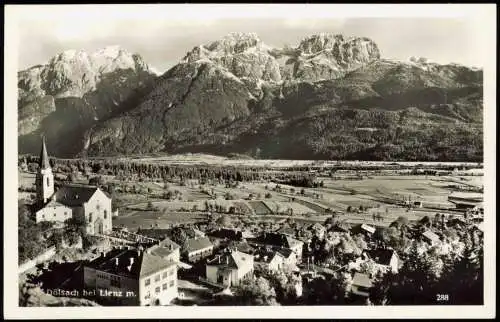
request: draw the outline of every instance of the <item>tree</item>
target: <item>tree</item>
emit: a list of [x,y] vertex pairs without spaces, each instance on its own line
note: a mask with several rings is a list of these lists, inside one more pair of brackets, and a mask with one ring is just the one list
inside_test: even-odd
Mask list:
[[234,304],[232,305],[253,306],[275,306],[280,304],[276,300],[276,294],[275,290],[271,286],[268,280],[262,277],[252,278],[243,280],[239,285],[235,287],[233,294],[234,294],[232,301]]
[[216,222],[220,227],[231,227],[232,224],[231,219],[230,217],[226,215],[223,215],[219,217]]
[[269,199],[272,198],[271,192],[270,194],[269,192],[265,194],[265,198]]

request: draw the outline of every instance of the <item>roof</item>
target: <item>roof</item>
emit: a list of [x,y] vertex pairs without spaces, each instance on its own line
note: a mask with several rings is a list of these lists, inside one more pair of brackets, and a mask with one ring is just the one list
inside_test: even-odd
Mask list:
[[374,260],[377,264],[385,265],[389,265],[392,257],[396,254],[393,249],[385,249],[381,248],[379,249],[374,249],[370,250],[367,252],[370,258]]
[[220,268],[228,268],[232,269],[236,268],[237,269],[243,267],[246,263],[253,266],[253,262],[254,260],[253,255],[248,254],[235,250],[221,254],[219,254],[210,260],[207,261],[207,265],[212,266],[217,266]]
[[218,238],[224,238],[238,240],[242,238],[242,232],[236,229],[232,228],[220,228],[218,229],[213,231],[209,233],[209,235]]
[[286,257],[278,251],[274,251],[265,249],[260,249],[255,252],[254,256],[254,260],[257,262],[263,262],[268,263],[272,261],[276,256],[284,258]]
[[293,253],[290,249],[282,248],[284,249],[278,249],[277,252],[278,252],[284,257],[288,259]]
[[294,236],[296,235],[296,231],[292,228],[287,226],[284,226],[275,231],[276,233],[281,234],[292,236]]
[[213,247],[213,245],[210,241],[208,237],[202,237],[200,238],[193,238],[187,239],[182,248],[184,252],[185,251],[189,253],[195,251],[211,247]]
[[96,192],[99,188],[92,186],[67,185],[66,185],[57,190],[55,195],[56,201],[68,206],[79,206],[86,202],[90,200],[90,199]]
[[148,249],[148,253],[149,252],[153,255],[164,257],[168,256],[175,250],[180,248],[180,246],[169,238],[165,238],[159,242],[159,244],[154,245]]
[[153,255],[143,251],[139,251],[135,249],[115,249],[95,259],[86,265],[97,270],[117,275],[133,278],[137,278],[147,276],[171,266],[177,265],[172,261],[166,260],[161,257]]
[[303,242],[284,234],[274,233],[264,233],[266,234],[260,236],[255,240],[259,243],[275,246],[277,247],[292,248],[298,245],[303,244]]
[[369,232],[373,234],[375,232],[376,228],[372,226],[366,224],[362,224],[361,226],[361,230],[362,229]]
[[316,230],[325,230],[325,227],[319,223],[315,223],[311,225],[310,224],[309,229]]
[[364,287],[369,288],[373,286],[372,282],[368,275],[359,273],[355,273],[353,279],[352,284],[355,285]]
[[45,138],[43,135],[42,140],[42,146],[40,154],[39,163],[40,170],[41,169],[45,169],[50,168],[50,164],[48,155],[45,142]]
[[440,239],[438,235],[433,232],[429,230],[425,231],[422,235],[427,238],[433,241],[439,241]]

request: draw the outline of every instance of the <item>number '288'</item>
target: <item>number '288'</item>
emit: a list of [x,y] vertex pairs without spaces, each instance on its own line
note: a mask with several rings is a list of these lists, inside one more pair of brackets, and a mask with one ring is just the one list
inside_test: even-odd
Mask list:
[[436,294],[436,299],[438,302],[449,301],[449,295],[447,294]]

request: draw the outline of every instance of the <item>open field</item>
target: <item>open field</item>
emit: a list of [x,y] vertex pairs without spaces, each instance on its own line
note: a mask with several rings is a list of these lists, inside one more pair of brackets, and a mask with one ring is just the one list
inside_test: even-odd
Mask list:
[[473,167],[480,167],[479,163],[463,162],[393,162],[371,161],[352,161],[320,160],[304,160],[256,159],[235,159],[219,156],[205,154],[187,153],[187,154],[156,156],[130,156],[122,158],[117,158],[118,161],[128,161],[154,163],[193,165],[208,165],[233,166],[242,166],[261,167],[278,168],[300,166],[314,166],[325,167],[333,165],[354,165],[373,166],[394,165],[415,166],[419,165],[430,166],[434,165],[438,166]]
[[[386,226],[400,216],[405,216],[411,221],[420,219],[425,216],[433,216],[437,213],[460,213],[453,210],[455,205],[448,201],[448,195],[457,192],[456,184],[476,186],[482,186],[483,176],[446,176],[389,174],[385,175],[369,175],[357,176],[362,172],[342,170],[336,172],[334,177],[317,174],[316,181],[322,183],[321,187],[313,188],[304,188],[262,180],[237,182],[239,184],[230,184],[213,179],[202,185],[197,179],[164,181],[157,179],[125,180],[117,176],[103,176],[105,185],[111,182],[115,187],[113,204],[119,209],[119,216],[114,218],[113,225],[135,229],[142,227],[169,227],[176,224],[207,220],[206,212],[221,212],[233,216],[252,216],[252,220],[270,220],[277,221],[292,218],[297,221],[322,222],[333,212],[337,212],[341,218],[350,223],[366,223],[378,226]],[[241,163],[248,162],[272,167],[278,164],[282,166],[311,164],[318,165],[318,161],[294,161],[290,164],[279,162],[282,160],[236,160]],[[34,187],[35,173],[19,172],[19,186],[24,187]],[[135,161],[150,160],[171,163],[169,157],[130,159]],[[402,206],[406,201],[412,204],[418,200],[423,208],[408,209]],[[234,160],[218,158],[203,159],[207,162],[226,162],[234,164]],[[180,162],[189,161],[195,162],[199,156],[176,160]],[[268,173],[284,173],[288,170],[274,169]],[[166,199],[167,192],[176,195],[170,200]],[[377,162],[366,162],[365,164],[382,165]],[[147,209],[151,201],[153,210]]]

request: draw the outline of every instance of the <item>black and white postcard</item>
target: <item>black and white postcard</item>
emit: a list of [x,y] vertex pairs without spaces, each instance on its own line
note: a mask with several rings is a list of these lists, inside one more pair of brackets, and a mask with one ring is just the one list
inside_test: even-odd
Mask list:
[[117,4],[113,5],[8,5],[5,12],[4,191],[4,309],[8,318],[186,318],[191,317],[273,318],[409,317],[422,318],[492,318],[495,314],[496,202],[495,198],[496,108],[496,14],[495,5],[255,4]]

